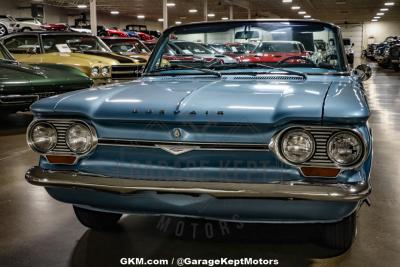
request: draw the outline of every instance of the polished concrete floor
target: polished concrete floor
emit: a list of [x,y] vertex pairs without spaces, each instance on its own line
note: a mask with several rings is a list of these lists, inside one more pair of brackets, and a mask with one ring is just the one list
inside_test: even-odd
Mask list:
[[234,258],[249,257],[277,258],[282,266],[400,266],[400,91],[400,74],[389,70],[374,69],[374,76],[365,84],[373,114],[370,120],[374,135],[373,193],[371,197],[372,207],[364,206],[359,214],[358,223],[358,235],[353,247],[347,252],[343,254],[321,247],[312,242],[315,233],[313,227],[268,225],[253,224],[249,225],[230,224],[222,227],[218,223],[203,220],[173,219],[166,229],[159,227],[159,222],[168,218],[132,216],[126,216],[122,220],[120,229],[110,233],[100,233],[89,230],[80,225],[75,218],[71,207],[53,200],[45,193],[44,189],[27,184],[24,179],[25,170],[37,162],[37,156],[28,149],[25,143],[25,130],[31,119],[30,114],[19,114],[0,118],[0,266],[45,266],[49,267],[62,266],[119,266],[120,257],[174,258],[181,257],[205,258],[230,257]]

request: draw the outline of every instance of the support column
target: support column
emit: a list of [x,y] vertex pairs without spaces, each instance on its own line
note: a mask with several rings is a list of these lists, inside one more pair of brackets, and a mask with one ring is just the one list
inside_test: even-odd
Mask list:
[[89,1],[90,5],[90,22],[92,34],[95,36],[97,36],[97,11],[96,0],[91,0]]
[[232,20],[233,20],[233,5],[230,5],[229,8],[229,19]]
[[251,9],[249,7],[248,12],[248,19],[251,19]]
[[163,11],[163,29],[166,30],[164,29],[168,28],[168,13],[167,0],[163,0],[163,7],[162,5]]
[[208,0],[204,0],[204,9],[203,13],[204,19],[203,17],[204,21],[208,21]]

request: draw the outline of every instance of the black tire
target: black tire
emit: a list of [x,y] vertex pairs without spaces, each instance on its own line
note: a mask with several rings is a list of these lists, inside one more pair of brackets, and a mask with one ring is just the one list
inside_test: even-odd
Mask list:
[[25,27],[21,29],[21,32],[25,32],[32,31],[32,29],[28,27]]
[[344,251],[348,250],[352,245],[356,235],[356,212],[339,222],[335,223],[328,224],[324,224],[322,230],[322,240],[324,245],[330,248],[339,250]]
[[103,212],[86,209],[75,206],[73,206],[75,214],[80,223],[89,228],[100,231],[104,231],[111,230],[116,227],[117,224],[122,215],[123,214],[113,213]]
[[394,70],[394,71],[399,72],[400,70],[400,64],[393,64],[392,66]]
[[0,24],[0,37],[2,37],[8,34],[8,30],[7,29],[4,25]]

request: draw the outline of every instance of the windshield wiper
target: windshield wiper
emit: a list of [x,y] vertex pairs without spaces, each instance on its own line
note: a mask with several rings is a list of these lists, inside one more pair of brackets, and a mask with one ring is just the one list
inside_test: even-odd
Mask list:
[[300,76],[301,76],[305,79],[307,78],[306,74],[301,72],[290,70],[286,70],[288,69],[274,67],[260,63],[254,63],[258,66],[274,70],[283,71],[288,73],[289,74]]
[[163,75],[159,72],[161,71],[174,70],[186,69],[199,71],[204,73],[213,75],[219,77],[217,78],[221,78],[222,76],[222,74],[220,72],[212,70],[200,68],[190,67],[191,66],[177,65],[173,65],[172,67],[164,68],[157,69],[156,71],[150,72],[150,74],[154,74],[157,73],[159,75]]
[[227,69],[236,68],[256,67],[260,67],[283,72],[286,72],[287,74],[299,76],[303,77],[305,80],[307,77],[306,73],[291,70],[287,70],[289,69],[275,67],[260,63],[246,63],[244,64],[232,64],[216,65],[212,66],[216,69],[217,68]]

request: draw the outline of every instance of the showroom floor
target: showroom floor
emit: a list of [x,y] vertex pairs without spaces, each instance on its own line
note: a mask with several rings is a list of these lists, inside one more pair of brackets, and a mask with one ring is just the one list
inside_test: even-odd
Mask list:
[[46,193],[44,189],[27,184],[23,178],[27,168],[36,164],[37,156],[29,150],[25,142],[25,130],[31,119],[27,113],[0,118],[0,266],[119,266],[120,257],[176,258],[180,257],[203,258],[215,258],[223,256],[235,258],[250,257],[277,258],[283,266],[382,266],[382,261],[387,266],[400,266],[400,163],[399,159],[400,143],[398,138],[400,131],[400,73],[376,69],[372,78],[365,85],[369,96],[372,113],[370,121],[374,136],[374,154],[372,207],[364,206],[359,214],[358,235],[354,245],[350,251],[342,255],[312,243],[314,228],[309,226],[297,226],[221,224],[204,220],[172,219],[166,228],[159,227],[159,222],[164,222],[169,218],[130,216],[123,218],[120,230],[110,233],[100,233],[88,230],[79,224],[73,214],[71,206],[54,201]]

